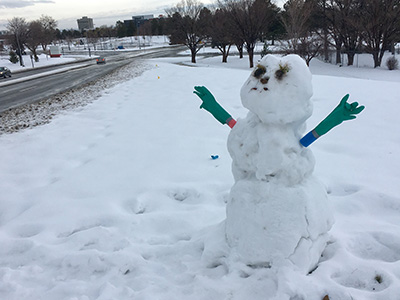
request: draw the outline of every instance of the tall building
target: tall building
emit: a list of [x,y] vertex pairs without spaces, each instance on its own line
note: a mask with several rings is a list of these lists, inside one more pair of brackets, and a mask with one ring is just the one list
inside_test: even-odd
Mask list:
[[93,20],[92,18],[88,18],[87,16],[83,16],[82,18],[77,20],[79,30],[82,31],[87,30],[94,29]]

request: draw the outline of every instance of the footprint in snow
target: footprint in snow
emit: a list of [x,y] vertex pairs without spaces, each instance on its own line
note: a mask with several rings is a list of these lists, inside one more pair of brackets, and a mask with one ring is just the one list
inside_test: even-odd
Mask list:
[[328,195],[334,196],[338,196],[343,197],[351,195],[356,193],[360,191],[360,187],[355,185],[347,184],[343,184],[339,185],[335,185],[327,188],[327,191]]
[[390,276],[383,271],[377,271],[374,269],[362,266],[363,267],[353,268],[341,271],[336,273],[331,276],[334,281],[341,285],[345,287],[376,293],[384,290],[390,286],[392,282]]
[[389,233],[385,232],[366,232],[357,234],[350,242],[348,246],[348,250],[358,257],[365,259],[374,260],[378,260],[390,263],[400,261],[400,234]]

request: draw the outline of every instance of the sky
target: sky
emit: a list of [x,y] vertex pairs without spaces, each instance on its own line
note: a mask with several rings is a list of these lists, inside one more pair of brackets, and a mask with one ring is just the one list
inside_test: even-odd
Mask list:
[[[71,28],[78,29],[76,20],[83,16],[87,16],[93,19],[95,27],[99,27],[103,25],[115,25],[116,21],[130,19],[133,15],[152,14],[157,17],[160,14],[165,14],[165,9],[175,5],[181,0],[148,0],[144,1],[138,0],[115,0],[111,1],[107,0],[0,0],[0,30],[4,30],[8,21],[14,17],[20,17],[24,18],[28,21],[36,20],[42,15],[47,15],[52,17],[57,20],[59,29],[69,29]],[[207,4],[216,2],[212,0],[201,0],[202,3]],[[284,2],[279,0],[275,2]]]
[[[148,0],[144,1],[136,0],[115,0],[111,1],[107,0],[0,0],[0,30],[4,30],[7,21],[15,17],[22,17],[29,21],[37,19],[42,15],[47,15],[52,17],[58,21],[58,28],[62,29],[77,28],[77,19],[86,16],[93,18],[95,27],[105,25],[114,25],[119,20],[130,19],[133,15],[150,14],[157,16],[160,14],[165,14],[165,9],[175,5],[180,1],[176,0]],[[201,1],[204,3],[208,3],[212,1]]]

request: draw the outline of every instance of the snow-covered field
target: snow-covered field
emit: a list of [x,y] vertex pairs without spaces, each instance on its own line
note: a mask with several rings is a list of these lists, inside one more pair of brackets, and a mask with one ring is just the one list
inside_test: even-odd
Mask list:
[[[249,74],[246,62],[230,56],[228,65],[220,65],[220,58],[200,60],[196,67],[173,64],[177,59],[158,59],[137,67],[146,70],[143,74],[106,90],[93,103],[60,113],[47,124],[0,137],[0,299],[15,300],[93,300],[125,299],[196,300],[259,300],[263,299],[322,300],[327,294],[331,300],[400,300],[400,170],[399,72],[381,69],[336,67],[313,61],[314,113],[307,123],[310,130],[333,109],[344,94],[349,93],[351,101],[358,101],[367,107],[356,120],[342,124],[310,146],[316,159],[315,175],[325,184],[333,209],[336,222],[330,232],[331,240],[316,270],[307,277],[291,269],[253,268],[232,262],[228,259],[213,260],[221,251],[221,223],[225,218],[226,201],[233,182],[230,157],[225,147],[230,128],[221,125],[206,112],[199,109],[200,101],[192,92],[195,85],[205,85],[211,90],[222,105],[235,117],[244,117],[247,112],[241,105],[238,92]],[[218,155],[219,159],[211,160],[210,155]]]
[[[37,63],[30,58],[30,52],[23,56],[23,62],[24,66],[21,66],[19,62],[14,64],[9,61],[9,56],[5,50],[0,56],[0,66],[9,68],[13,72],[19,72],[34,68],[41,68],[49,66],[72,63],[78,61],[82,61],[94,59],[96,57],[101,53],[133,51],[138,52],[144,51],[155,48],[167,46],[169,41],[168,37],[164,36],[148,36],[144,37],[135,37],[115,38],[111,40],[99,41],[96,46],[96,50],[94,53],[93,44],[90,44],[91,53],[89,57],[88,45],[82,45],[78,44],[79,39],[76,39],[74,44],[70,45],[62,44],[58,45],[63,53],[60,57],[56,57],[52,58],[48,55],[42,53],[38,55],[39,60]],[[117,49],[118,45],[124,47],[124,49]],[[38,51],[42,51],[40,47]],[[82,54],[86,52],[86,55]]]
[[84,60],[89,58],[89,56],[77,55],[72,55],[64,56],[56,58],[51,58],[49,55],[43,54],[38,55],[39,61],[37,62],[33,62],[33,66],[31,60],[28,55],[23,55],[23,60],[24,66],[21,66],[19,62],[15,64],[11,63],[8,56],[0,56],[0,65],[9,68],[13,72],[18,72],[23,71],[28,69],[45,67],[55,65],[66,64],[77,61]]

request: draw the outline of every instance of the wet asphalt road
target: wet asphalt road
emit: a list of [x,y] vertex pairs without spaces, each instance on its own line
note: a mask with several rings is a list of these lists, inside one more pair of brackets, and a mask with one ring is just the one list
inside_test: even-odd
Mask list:
[[[116,54],[115,53],[105,54],[106,60],[106,64],[97,64],[94,58],[84,62],[79,62],[74,65],[72,64],[51,67],[40,69],[34,69],[24,72],[13,74],[12,78],[0,79],[0,84],[8,82],[6,86],[0,86],[0,113],[9,109],[35,102],[67,90],[78,87],[82,85],[93,81],[123,66],[140,59],[174,56],[185,48],[179,47],[171,47],[144,52],[124,52]],[[63,70],[61,73],[53,74],[37,78],[32,78],[41,74]],[[79,68],[64,70],[72,66]]]

